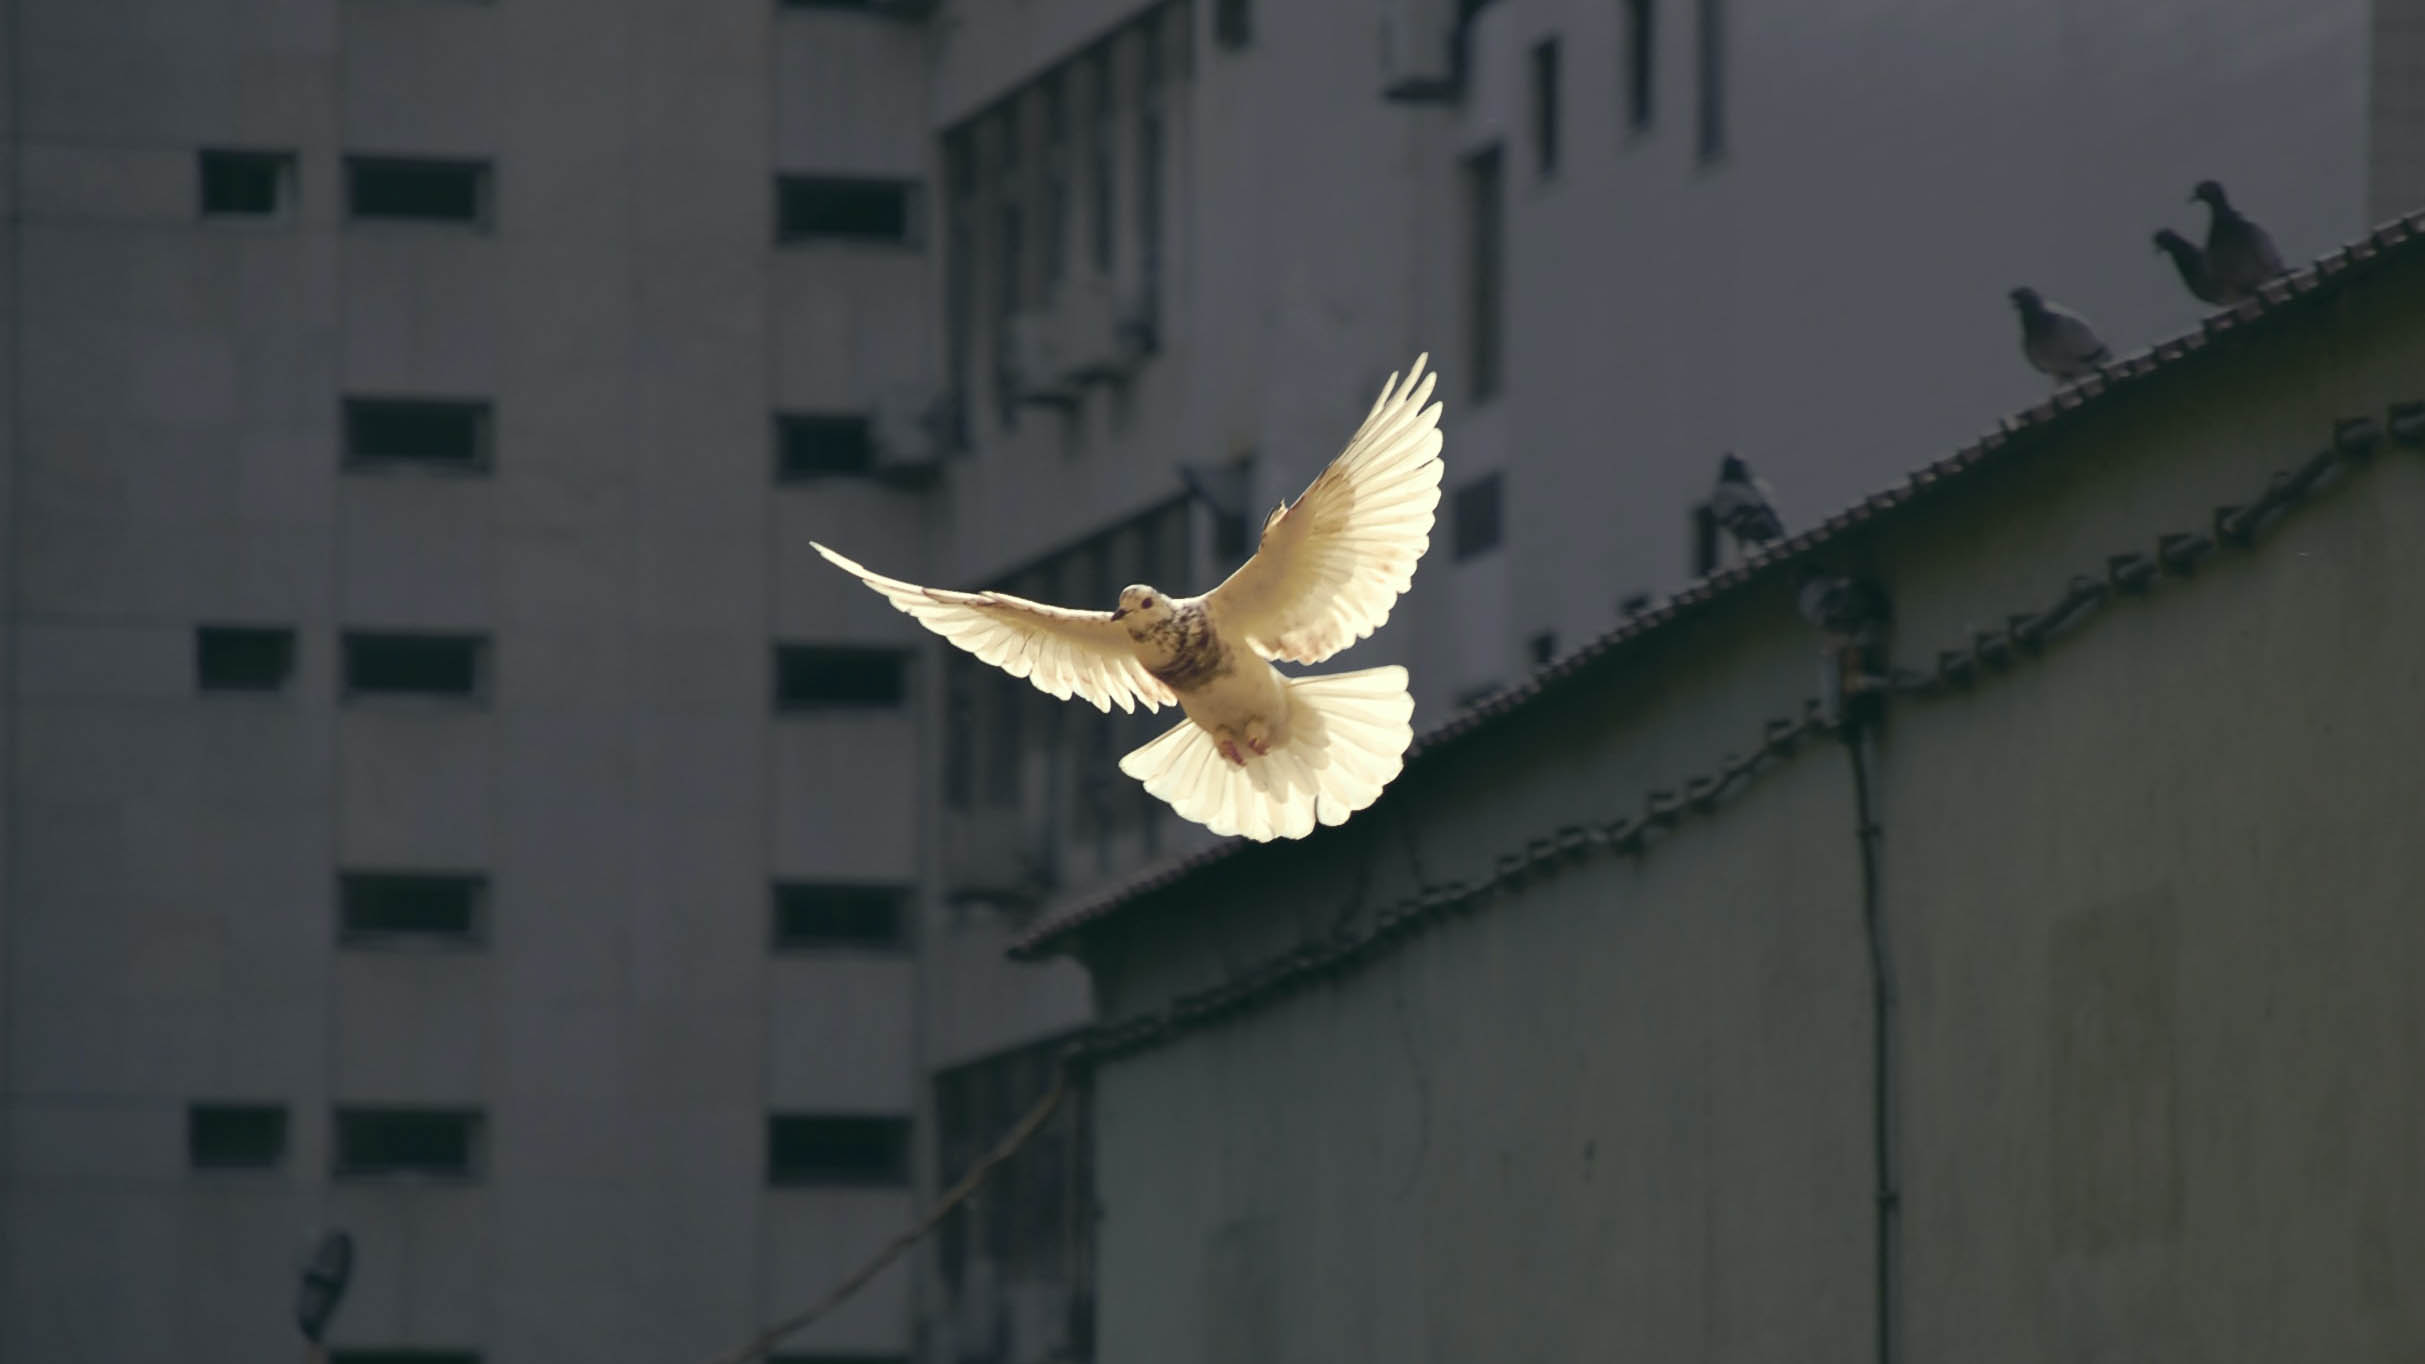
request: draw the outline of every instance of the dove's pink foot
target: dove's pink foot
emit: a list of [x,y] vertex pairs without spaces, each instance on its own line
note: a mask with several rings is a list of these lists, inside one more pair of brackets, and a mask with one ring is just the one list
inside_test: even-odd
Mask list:
[[1245,761],[1234,741],[1226,738],[1217,740],[1218,751],[1225,759],[1234,765],[1243,766]]
[[1250,734],[1246,741],[1249,748],[1254,753],[1259,756],[1268,754],[1270,747],[1269,743],[1261,737]]

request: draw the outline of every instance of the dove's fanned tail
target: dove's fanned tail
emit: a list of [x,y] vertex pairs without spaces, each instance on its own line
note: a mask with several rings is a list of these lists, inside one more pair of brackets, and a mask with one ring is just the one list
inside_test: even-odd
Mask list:
[[1223,835],[1242,835],[1255,841],[1306,836],[1318,824],[1337,825],[1372,803],[1401,770],[1404,753],[1413,738],[1406,669],[1394,665],[1335,674],[1288,679],[1290,714],[1286,741],[1239,767],[1221,758],[1213,736],[1189,719],[1125,756],[1119,766],[1182,816]]

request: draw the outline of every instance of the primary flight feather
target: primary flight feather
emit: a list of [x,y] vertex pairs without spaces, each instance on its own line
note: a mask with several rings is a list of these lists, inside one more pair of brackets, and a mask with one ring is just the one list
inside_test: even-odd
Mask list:
[[924,587],[880,575],[818,543],[816,550],[950,642],[1061,699],[1080,697],[1103,711],[1179,704],[1188,719],[1121,759],[1120,768],[1182,815],[1219,833],[1261,840],[1299,837],[1369,806],[1398,772],[1412,735],[1405,669],[1395,666],[1292,679],[1270,662],[1319,663],[1379,629],[1407,587],[1427,546],[1441,492],[1439,412],[1423,355],[1401,381],[1393,374],[1347,446],[1298,498],[1269,515],[1255,554],[1219,586],[1197,598],[1173,598],[1149,585],[1131,585],[1110,612],[1062,608],[996,592],[963,592]]

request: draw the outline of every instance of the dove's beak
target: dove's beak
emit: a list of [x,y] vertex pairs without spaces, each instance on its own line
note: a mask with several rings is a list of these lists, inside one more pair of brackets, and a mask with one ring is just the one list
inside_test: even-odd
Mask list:
[[1116,621],[1121,619],[1130,613],[1130,608],[1124,607],[1114,609],[1110,614],[1110,619]]

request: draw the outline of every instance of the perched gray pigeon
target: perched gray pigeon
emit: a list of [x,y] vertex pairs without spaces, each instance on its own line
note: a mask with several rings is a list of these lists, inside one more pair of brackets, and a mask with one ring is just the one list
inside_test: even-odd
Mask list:
[[2285,272],[2285,266],[2269,234],[2231,205],[2220,182],[2209,179],[2200,182],[2193,190],[2192,201],[2205,203],[2210,208],[2210,223],[2205,248],[2206,268],[2223,302],[2235,302],[2254,296],[2261,284]]
[[2208,269],[2205,255],[2199,247],[2174,230],[2168,228],[2156,232],[2153,237],[2155,248],[2170,257],[2185,286],[2200,301],[2213,305],[2221,305],[2234,301],[2217,288]]
[[818,553],[960,648],[1060,699],[1081,698],[1103,711],[1178,704],[1188,718],[1121,759],[1118,767],[1183,816],[1225,836],[1299,838],[1369,806],[1398,774],[1412,734],[1407,670],[1397,664],[1322,675],[1284,675],[1272,662],[1319,663],[1380,628],[1412,579],[1433,527],[1442,473],[1441,404],[1430,401],[1435,379],[1419,356],[1401,384],[1394,373],[1345,448],[1296,500],[1271,512],[1253,557],[1209,593],[1179,598],[1142,583],[1122,589],[1115,610],[1074,610],[995,592],[963,592],[926,587],[881,575],[813,541]]
[[1741,459],[1730,453],[1722,458],[1717,481],[1709,502],[1710,514],[1745,549],[1783,536],[1782,523],[1773,505],[1773,494],[1765,481],[1755,476]]
[[2086,377],[2111,358],[2107,347],[2081,315],[2047,301],[2034,288],[2018,287],[2008,294],[2020,314],[2024,354],[2033,367],[2060,380]]

